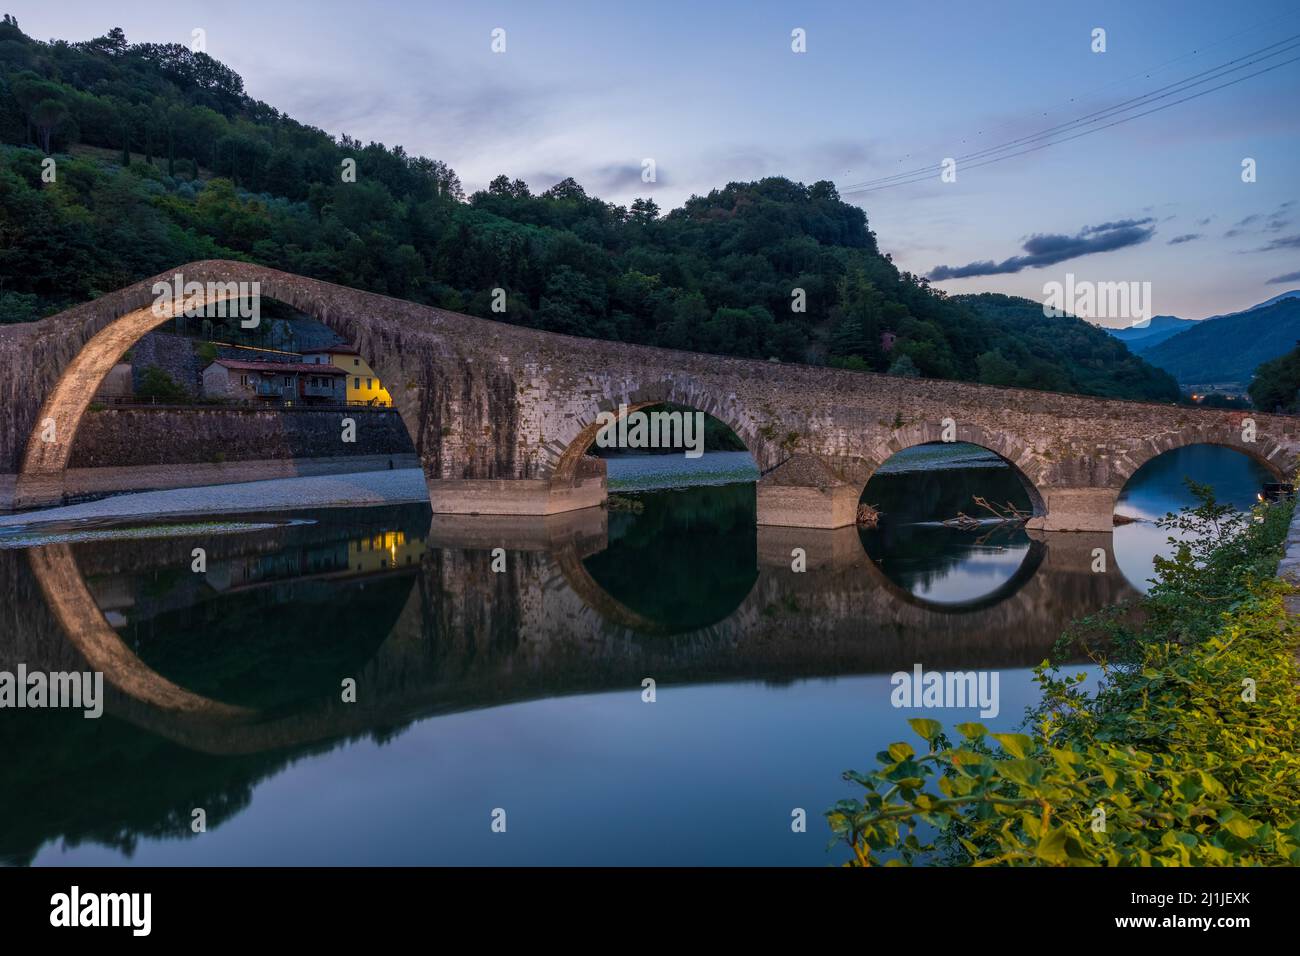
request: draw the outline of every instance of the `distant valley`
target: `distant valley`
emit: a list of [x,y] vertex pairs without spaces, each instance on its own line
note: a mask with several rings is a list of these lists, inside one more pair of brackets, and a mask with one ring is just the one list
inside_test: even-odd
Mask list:
[[1170,373],[1183,386],[1243,387],[1249,383],[1258,365],[1291,351],[1300,339],[1300,290],[1291,290],[1240,312],[1198,320],[1183,319],[1175,316],[1156,316],[1145,326],[1106,330],[1147,362]]

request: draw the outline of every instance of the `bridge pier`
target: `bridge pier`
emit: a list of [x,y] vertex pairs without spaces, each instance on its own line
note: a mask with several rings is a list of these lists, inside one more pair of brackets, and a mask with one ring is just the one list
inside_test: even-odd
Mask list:
[[429,479],[427,483],[432,510],[435,514],[456,515],[545,516],[601,506],[607,500],[607,483],[603,475],[570,480],[534,479]]
[[432,512],[445,515],[546,516],[603,506],[607,499],[606,465],[603,459],[584,455],[578,460],[571,476],[518,479],[475,478],[453,479],[431,478],[426,468],[426,479]]
[[791,457],[762,477],[756,486],[757,525],[820,529],[834,529],[855,525],[860,492],[857,486],[848,483],[835,474],[827,464],[813,455],[799,454]]
[[1047,487],[1039,489],[1044,501],[1046,514],[1031,518],[1027,525],[1027,529],[1046,531],[1109,532],[1113,531],[1113,513],[1118,494],[1117,489],[1103,488],[1058,488]]

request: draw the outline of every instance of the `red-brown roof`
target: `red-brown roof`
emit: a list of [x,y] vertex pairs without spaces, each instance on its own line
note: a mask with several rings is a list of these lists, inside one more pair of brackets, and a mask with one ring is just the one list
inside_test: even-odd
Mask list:
[[292,373],[344,376],[348,374],[345,370],[329,364],[264,362],[245,361],[220,358],[211,363],[231,369],[254,371],[277,374]]

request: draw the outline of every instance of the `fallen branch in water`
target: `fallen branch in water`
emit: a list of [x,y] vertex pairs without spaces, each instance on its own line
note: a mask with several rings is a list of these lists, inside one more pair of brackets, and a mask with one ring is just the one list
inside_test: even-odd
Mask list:
[[972,498],[975,504],[992,513],[998,520],[1010,522],[1026,522],[1032,515],[1018,508],[1012,503],[1008,502],[1001,508],[990,503],[982,497],[976,496]]
[[958,511],[958,516],[942,521],[945,526],[962,530],[975,530],[989,523],[1016,524],[1024,524],[1032,515],[1007,502],[1003,507],[992,504],[982,497],[974,496],[973,500],[975,504],[989,512],[993,518],[979,519]]

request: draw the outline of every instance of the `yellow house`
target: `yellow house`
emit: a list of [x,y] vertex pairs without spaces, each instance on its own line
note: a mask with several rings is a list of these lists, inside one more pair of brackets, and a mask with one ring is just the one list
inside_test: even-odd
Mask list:
[[392,405],[391,396],[376,374],[355,349],[341,346],[325,349],[307,351],[303,353],[306,362],[312,364],[331,364],[347,372],[346,391],[346,401],[350,404],[364,404],[387,407]]

